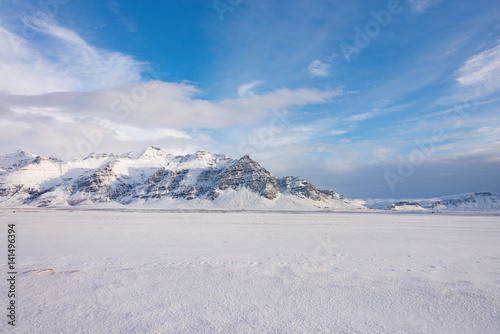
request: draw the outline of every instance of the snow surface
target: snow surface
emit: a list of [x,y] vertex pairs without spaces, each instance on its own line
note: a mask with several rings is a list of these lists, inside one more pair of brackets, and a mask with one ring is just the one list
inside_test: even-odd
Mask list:
[[[130,210],[48,210],[3,208],[0,212],[2,222],[16,223],[18,258],[18,324],[15,333],[353,333],[498,333],[500,328],[500,215],[474,215],[384,212],[334,212],[261,212]],[[0,244],[5,250],[6,226],[0,230]],[[7,291],[6,280],[1,279],[1,291]],[[0,331],[10,330],[3,319]],[[2,272],[6,273],[6,265],[2,262]]]
[[35,160],[36,156],[26,151],[17,151],[19,152],[4,155],[0,155],[0,166],[6,169],[13,169],[13,170],[24,167],[30,163]]

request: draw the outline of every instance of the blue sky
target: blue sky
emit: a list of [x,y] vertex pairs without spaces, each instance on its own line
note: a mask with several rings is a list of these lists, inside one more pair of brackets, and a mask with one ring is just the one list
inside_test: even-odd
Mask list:
[[299,175],[323,189],[332,189],[349,197],[427,197],[474,191],[500,191],[500,3],[496,1],[397,0],[381,1],[249,1],[245,0],[123,1],[94,1],[46,0],[46,1],[0,1],[0,155],[23,148],[37,154],[62,158],[84,157],[92,152],[126,152],[154,145],[176,154],[191,153],[201,148],[214,153],[223,153],[236,158],[248,154],[278,176]]

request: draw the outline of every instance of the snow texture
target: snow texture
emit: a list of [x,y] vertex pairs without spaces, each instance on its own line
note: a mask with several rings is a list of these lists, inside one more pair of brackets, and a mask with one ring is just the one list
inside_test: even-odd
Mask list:
[[[353,212],[349,213],[301,212],[255,212],[199,211],[67,209],[59,210],[28,208],[15,210],[3,208],[0,212],[2,222],[16,223],[18,257],[18,323],[15,333],[498,333],[500,326],[500,223],[498,214],[469,215],[448,213]],[[6,240],[6,227],[0,230],[0,240]],[[0,326],[0,331],[9,331],[5,319]],[[1,289],[6,292],[7,280],[2,280]]]

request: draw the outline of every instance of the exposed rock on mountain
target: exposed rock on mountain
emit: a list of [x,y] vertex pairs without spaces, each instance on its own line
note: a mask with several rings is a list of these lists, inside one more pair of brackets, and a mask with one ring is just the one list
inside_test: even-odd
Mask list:
[[489,192],[476,192],[463,194],[451,195],[436,198],[418,199],[406,200],[386,199],[376,199],[356,200],[355,202],[363,205],[369,208],[378,209],[383,209],[397,211],[427,211],[431,212],[450,211],[500,211],[500,194],[496,194]]
[[459,211],[500,211],[500,194],[481,192],[453,195],[436,198],[411,200],[389,199],[349,200],[331,190],[320,190],[302,178],[293,176],[277,177],[246,155],[237,160],[222,154],[212,154],[202,150],[183,156],[173,156],[156,147],[149,147],[145,150],[123,154],[92,154],[81,160],[63,161],[52,157],[47,159],[24,151],[0,156],[0,206],[43,206],[112,205],[150,206],[162,208],[203,208],[305,210],[331,209],[346,210],[371,208],[395,211],[418,211],[439,212],[448,210]]
[[142,151],[123,154],[92,154],[81,160],[63,161],[53,158],[47,159],[22,151],[15,154],[0,156],[0,205],[7,206],[29,205],[36,206],[65,206],[105,204],[128,205],[145,205],[159,207],[228,208],[305,209],[365,209],[331,190],[321,191],[300,177],[277,177],[246,155],[239,159],[233,159],[222,154],[212,154],[202,150],[183,156],[174,156],[154,147],[150,147]]

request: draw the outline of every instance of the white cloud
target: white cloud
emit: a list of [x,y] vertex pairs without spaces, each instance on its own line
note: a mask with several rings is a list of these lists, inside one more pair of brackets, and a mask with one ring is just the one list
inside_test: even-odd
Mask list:
[[466,103],[461,104],[436,113],[429,114],[424,116],[426,118],[430,118],[443,115],[446,114],[456,111],[463,110],[465,111],[474,107],[491,104],[500,101],[500,98],[494,98],[489,100],[478,102],[474,101],[473,103],[469,103],[469,101],[465,101]]
[[241,97],[251,96],[254,95],[253,87],[254,88],[264,82],[256,80],[249,83],[242,85],[238,87],[238,96]]
[[[25,39],[0,26],[0,69],[0,114],[2,133],[2,150],[24,147],[34,149],[37,154],[47,152],[64,157],[68,147],[77,148],[82,142],[89,141],[89,133],[100,143],[91,146],[93,151],[125,151],[143,146],[145,141],[170,149],[198,148],[205,143],[214,143],[213,139],[206,133],[198,134],[198,129],[211,129],[234,125],[247,125],[256,124],[279,110],[332,101],[336,97],[346,93],[340,89],[324,90],[302,88],[296,89],[281,89],[257,94],[253,91],[262,81],[253,81],[238,87],[239,98],[214,101],[202,98],[203,93],[195,85],[185,82],[141,81],[141,74],[149,67],[125,54],[98,49],[92,46],[76,33],[51,22],[24,21],[26,25],[38,32],[37,39]],[[283,135],[276,138],[275,144],[291,140]],[[307,140],[309,132],[301,128],[302,140]]]
[[[290,89],[284,88],[272,92],[268,92],[258,95],[251,96],[233,100],[228,99],[221,102],[219,106],[239,110],[244,109],[253,114],[265,111],[266,115],[272,110],[282,109],[291,106],[301,106],[309,104],[322,103],[330,101],[335,97],[345,94],[345,93],[342,89],[328,90],[324,91],[316,89]],[[245,117],[245,115],[240,115],[237,117]]]
[[373,118],[378,115],[378,112],[374,111],[370,111],[372,112],[368,112],[354,115],[346,118],[345,121],[351,122],[355,122],[367,120]]
[[[342,90],[325,91],[306,89],[284,89],[241,98],[218,101],[205,100],[198,97],[202,93],[192,84],[150,81],[105,88],[89,92],[62,92],[34,95],[16,95],[0,93],[0,118],[12,126],[1,134],[5,143],[25,143],[28,137],[30,142],[29,147],[51,147],[53,154],[63,151],[69,143],[78,144],[80,140],[86,140],[86,132],[98,130],[102,132],[103,140],[112,144],[111,151],[125,151],[129,148],[122,149],[124,142],[140,142],[170,138],[167,148],[172,146],[174,142],[193,145],[200,140],[190,134],[190,129],[207,129],[235,125],[251,125],[273,115],[273,112],[289,107],[297,107],[331,101],[336,96],[343,94]],[[99,150],[109,146],[102,144]]]
[[93,118],[106,119],[114,123],[127,124],[143,128],[162,127],[173,129],[194,128],[214,128],[236,124],[245,125],[253,124],[260,120],[272,115],[273,111],[295,106],[302,106],[310,104],[324,103],[330,101],[336,96],[343,94],[343,90],[322,91],[314,89],[284,89],[237,99],[228,99],[221,101],[211,101],[198,98],[201,93],[195,86],[185,83],[178,83],[154,81],[133,83],[86,92],[61,92],[28,96],[3,94],[0,104],[0,112],[12,116],[14,110],[39,110],[58,110],[58,113],[66,113],[78,120]]
[[111,124],[110,129],[115,132],[115,138],[120,141],[149,141],[157,139],[170,138],[177,138],[192,139],[190,135],[183,131],[169,129],[155,128],[140,128],[128,125]]
[[438,3],[441,0],[408,0],[409,3],[412,9],[417,12],[422,12],[426,10],[429,7]]
[[315,60],[311,62],[311,63],[308,67],[309,72],[312,76],[325,77],[329,75],[330,73],[330,69],[331,65],[326,63],[319,60]]
[[341,135],[346,133],[349,131],[343,130],[333,130],[331,131],[327,134],[334,136]]
[[395,148],[392,148],[378,147],[371,152],[371,155],[374,159],[381,160],[387,159],[390,155],[392,153],[395,151]]
[[57,122],[62,123],[71,123],[75,122],[75,118],[68,114],[60,111],[58,108],[45,108],[29,107],[25,108],[11,107],[11,111],[18,115],[22,115],[23,118],[27,118],[35,116],[41,116],[47,118],[52,119]]
[[457,80],[461,85],[473,85],[483,83],[487,89],[492,90],[499,87],[498,79],[500,76],[500,45],[497,46],[486,50],[469,58],[457,72],[458,75]]
[[3,47],[0,53],[0,78],[0,90],[16,94],[37,94],[61,91],[86,91],[141,80],[141,72],[147,71],[147,64],[136,61],[132,57],[120,53],[97,49],[88,44],[76,33],[62,27],[43,21],[29,21],[25,18],[25,23],[32,29],[49,38],[43,39],[43,48],[37,47],[34,40],[27,40],[0,26],[0,43]]
[[[344,121],[351,122],[357,122],[367,120],[375,117],[381,115],[389,113],[396,112],[400,111],[412,106],[411,102],[410,104],[405,104],[395,105],[388,107],[376,107],[372,109],[372,111],[359,114],[353,115],[344,119]],[[376,103],[376,105],[380,105],[380,103]],[[388,101],[385,105],[387,105]]]

